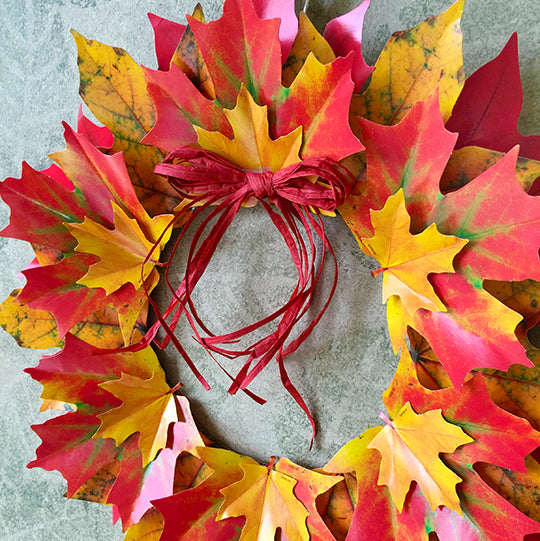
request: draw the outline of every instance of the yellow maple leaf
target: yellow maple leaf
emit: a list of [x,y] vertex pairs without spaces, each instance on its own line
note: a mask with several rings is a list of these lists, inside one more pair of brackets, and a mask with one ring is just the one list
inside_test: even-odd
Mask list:
[[259,106],[253,99],[246,88],[242,85],[235,108],[223,110],[233,129],[234,139],[232,140],[219,132],[211,132],[197,126],[193,126],[197,132],[199,145],[203,148],[219,155],[236,165],[244,169],[254,171],[268,170],[277,171],[300,161],[299,153],[302,142],[302,127],[300,126],[290,133],[275,140],[270,139],[267,110],[267,106]]
[[309,541],[310,537],[306,524],[308,513],[305,507],[294,495],[293,490],[297,482],[294,478],[269,467],[244,462],[240,464],[244,474],[241,480],[221,490],[225,498],[217,516],[218,520],[231,517],[246,516],[246,521],[239,541],[261,541],[269,539],[274,539],[277,528],[281,528],[282,532],[289,541]]
[[[78,242],[76,251],[97,255],[102,260],[90,266],[89,270],[77,283],[90,288],[104,288],[107,294],[111,294],[127,283],[132,283],[138,290],[154,270],[156,262],[171,233],[171,228],[168,228],[150,258],[144,262],[153,246],[172,219],[172,215],[162,215],[147,219],[145,224],[141,224],[136,220],[128,217],[125,211],[113,201],[111,201],[114,215],[114,229],[109,229],[87,218],[81,223],[66,223],[65,225]],[[156,284],[158,278],[157,273],[151,280],[151,288]]]
[[415,236],[410,233],[410,217],[406,209],[403,190],[401,189],[389,198],[384,207],[378,211],[371,211],[371,220],[375,233],[373,237],[360,239],[365,252],[378,260],[382,267],[373,272],[374,277],[383,272],[383,302],[393,295],[398,295],[407,311],[412,315],[420,308],[439,311],[446,311],[445,306],[436,294],[428,279],[429,273],[454,273],[452,260],[468,241],[454,236],[441,234],[433,223],[426,229]]
[[300,71],[310,53],[313,53],[319,62],[323,64],[327,64],[333,61],[336,57],[330,45],[318,31],[308,17],[305,12],[299,12],[299,23],[298,32],[291,48],[286,62],[283,67],[282,84],[288,88]]
[[120,379],[104,382],[99,385],[121,400],[123,404],[100,415],[101,424],[93,438],[113,438],[118,446],[134,433],[139,432],[139,447],[142,453],[143,467],[153,460],[159,450],[166,446],[168,425],[179,420],[176,397],[162,375],[154,373],[149,379],[142,379],[132,375],[123,373]]
[[387,424],[366,447],[378,450],[382,456],[378,480],[378,485],[388,485],[394,503],[401,513],[405,498],[413,480],[417,482],[432,509],[442,504],[462,515],[458,496],[455,489],[456,484],[461,482],[461,478],[446,466],[439,458],[439,452],[453,453],[459,446],[475,441],[459,427],[448,423],[442,416],[441,409],[433,410],[417,415],[413,410],[408,401],[400,410],[392,421],[385,419]]
[[388,125],[397,123],[404,116],[414,103],[426,99],[437,87],[439,91],[439,101],[443,119],[448,120],[465,81],[462,53],[462,37],[460,22],[465,0],[459,0],[439,16],[431,17],[409,30],[393,34],[378,59],[368,88],[364,93],[356,96],[352,104],[352,112],[375,122]]

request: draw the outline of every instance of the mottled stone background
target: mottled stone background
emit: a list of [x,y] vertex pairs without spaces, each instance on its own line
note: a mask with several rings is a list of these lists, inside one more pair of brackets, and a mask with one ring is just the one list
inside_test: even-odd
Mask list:
[[[271,370],[258,389],[272,404],[261,409],[240,397],[229,399],[224,392],[225,381],[209,366],[207,372],[216,389],[204,397],[182,365],[167,360],[171,382],[181,378],[202,424],[217,438],[240,450],[264,459],[270,454],[284,454],[307,465],[321,464],[343,443],[377,421],[381,394],[389,382],[396,361],[389,352],[378,283],[369,277],[370,262],[364,259],[344,225],[337,219],[327,225],[342,266],[338,294],[317,335],[290,361],[291,374],[316,411],[322,428],[313,454],[306,454],[310,427],[289,398],[275,388],[276,375]],[[194,7],[188,0],[3,0],[0,4],[4,51],[0,58],[0,178],[20,175],[22,159],[36,168],[46,167],[49,153],[63,148],[61,120],[74,124],[79,103],[75,48],[68,29],[73,28],[88,37],[127,49],[138,62],[154,68],[152,33],[145,13],[149,11],[179,21]],[[25,469],[40,441],[28,426],[45,421],[46,414],[38,414],[40,386],[21,371],[38,363],[40,352],[18,349],[10,336],[0,333],[1,374],[0,383],[0,539],[34,541],[114,540],[122,537],[120,526],[112,526],[108,507],[62,499],[66,483],[58,473]],[[295,279],[288,257],[276,259],[275,252],[287,255],[280,240],[258,210],[244,212],[220,250],[198,299],[203,313],[217,330],[229,330],[227,322],[247,323],[278,303]],[[525,109],[519,125],[524,134],[540,130],[539,110],[540,66],[538,55],[540,19],[536,0],[468,0],[463,17],[465,64],[467,75],[497,54],[515,29],[519,34]],[[449,0],[374,0],[366,19],[364,50],[367,61],[373,63],[388,36],[450,6]],[[0,298],[23,284],[16,274],[32,259],[28,246],[14,240],[0,239]],[[354,1],[311,1],[306,9],[319,26],[354,6]],[[203,5],[209,19],[218,17],[222,3],[213,0]],[[0,226],[7,224],[8,209],[0,206]],[[248,312],[238,306],[235,295],[247,300]]]

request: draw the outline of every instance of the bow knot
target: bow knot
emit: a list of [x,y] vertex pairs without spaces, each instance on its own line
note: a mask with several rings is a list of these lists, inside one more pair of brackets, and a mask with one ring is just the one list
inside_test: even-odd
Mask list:
[[245,171],[246,181],[251,190],[257,199],[262,199],[266,197],[270,198],[275,194],[273,182],[274,180],[274,176],[273,172],[269,171],[256,172],[252,171]]

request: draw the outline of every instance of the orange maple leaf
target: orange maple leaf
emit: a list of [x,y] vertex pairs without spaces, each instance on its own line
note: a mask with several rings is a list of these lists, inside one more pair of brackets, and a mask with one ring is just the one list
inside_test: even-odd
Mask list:
[[[76,251],[97,255],[102,260],[90,266],[88,272],[76,282],[90,288],[103,288],[108,295],[116,291],[128,282],[133,284],[139,290],[144,281],[151,276],[151,284],[150,289],[156,284],[159,278],[155,269],[156,261],[169,238],[172,229],[167,227],[172,217],[171,215],[162,215],[152,218],[147,217],[145,223],[141,224],[135,219],[130,218],[122,208],[111,200],[114,217],[114,229],[109,229],[86,217],[82,223],[66,223],[65,225],[78,242]],[[147,260],[149,253],[159,238],[159,245]],[[164,230],[165,234],[160,238]]]
[[299,153],[302,142],[302,127],[300,126],[290,133],[273,141],[269,135],[269,128],[267,106],[259,106],[254,100],[243,84],[233,109],[224,111],[233,129],[234,139],[232,140],[219,132],[211,132],[194,125],[198,135],[198,142],[201,147],[216,153],[236,165],[246,170],[257,171],[269,169],[274,172],[300,161]]
[[104,382],[99,385],[122,400],[123,404],[100,415],[101,425],[93,437],[98,438],[113,438],[118,446],[131,435],[138,432],[139,436],[138,444],[141,449],[144,467],[154,459],[159,450],[163,449],[166,445],[168,428],[170,423],[184,420],[179,418],[178,411],[180,407],[174,394],[162,375],[154,373],[149,379],[143,379],[124,373],[120,379]]
[[452,453],[461,445],[475,441],[459,427],[448,423],[442,416],[441,409],[434,410],[418,415],[414,412],[408,401],[399,411],[392,422],[385,418],[387,424],[366,447],[378,450],[382,456],[378,481],[379,485],[387,485],[397,508],[401,512],[412,481],[416,480],[433,511],[438,505],[443,505],[462,515],[461,509],[455,486],[461,479],[440,460],[439,453],[443,452]]
[[365,252],[378,260],[382,267],[371,273],[375,276],[383,272],[383,302],[393,295],[399,295],[407,311],[412,315],[420,308],[438,311],[446,311],[446,307],[436,294],[428,279],[429,273],[454,273],[453,260],[469,240],[439,233],[435,224],[431,224],[428,228],[415,236],[410,233],[411,220],[406,208],[403,190],[401,189],[388,198],[383,208],[377,211],[371,210],[371,220],[375,233],[373,237],[360,239]]

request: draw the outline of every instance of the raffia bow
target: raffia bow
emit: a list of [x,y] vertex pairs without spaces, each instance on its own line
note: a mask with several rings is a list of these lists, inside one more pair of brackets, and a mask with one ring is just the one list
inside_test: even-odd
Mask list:
[[[276,171],[245,171],[208,150],[186,147],[170,153],[163,163],[156,166],[155,172],[168,178],[169,182],[186,201],[174,218],[177,223],[185,222],[173,251],[177,248],[182,238],[197,217],[207,208],[213,207],[195,232],[189,251],[183,280],[176,290],[169,285],[168,273],[172,258],[165,265],[166,280],[173,297],[167,309],[162,313],[153,299],[149,299],[159,319],[145,336],[145,342],[155,341],[159,327],[165,330],[165,338],[157,345],[162,348],[172,342],[205,388],[210,388],[174,333],[181,315],[185,314],[198,340],[210,354],[216,353],[232,359],[240,357],[247,358],[237,375],[233,376],[215,359],[232,381],[229,391],[231,395],[242,389],[260,403],[265,402],[246,388],[274,357],[278,362],[282,383],[308,417],[315,435],[315,423],[305,402],[287,374],[284,364],[284,358],[294,352],[309,335],[326,310],[337,285],[337,261],[324,230],[320,212],[331,213],[349,196],[352,175],[334,159],[327,157],[310,158]],[[199,316],[191,298],[191,293],[207,267],[222,237],[242,205],[259,200],[287,244],[298,273],[298,281],[287,302],[279,309],[255,323],[227,334],[215,335],[208,329]],[[334,261],[334,278],[332,287],[323,307],[296,338],[287,342],[292,330],[310,307],[315,287],[321,275],[326,250],[330,253]],[[278,329],[239,351],[225,347],[279,317]],[[315,235],[321,240],[322,248],[321,262],[317,269]]]

